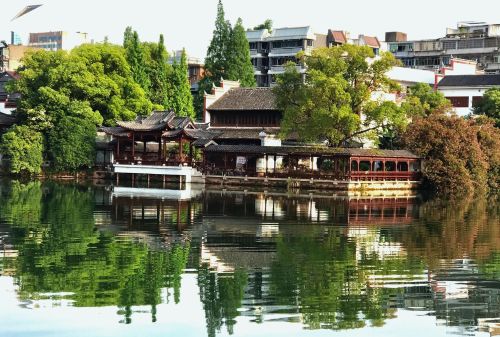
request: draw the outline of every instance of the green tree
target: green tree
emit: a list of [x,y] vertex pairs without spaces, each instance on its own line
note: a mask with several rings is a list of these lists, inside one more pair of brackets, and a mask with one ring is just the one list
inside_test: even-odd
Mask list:
[[150,86],[151,86],[145,65],[145,54],[144,49],[139,39],[137,31],[132,31],[132,29],[129,25],[126,29],[124,33],[124,38],[123,47],[125,48],[125,52],[127,61],[130,66],[132,73],[132,77],[134,78],[135,82],[139,84],[146,93],[149,94]]
[[123,48],[108,44],[96,44],[92,45],[83,45],[74,49],[70,53],[62,52],[35,51],[29,54],[24,58],[23,67],[19,73],[20,79],[12,83],[9,90],[23,94],[17,111],[22,123],[45,124],[42,128],[47,127],[61,116],[70,115],[91,120],[97,125],[103,124],[112,125],[118,120],[131,120],[139,114],[144,115],[150,113],[152,105],[141,88],[134,80],[129,66],[126,60]]
[[91,121],[70,116],[66,116],[58,120],[54,127],[49,131],[47,145],[50,158],[56,171],[76,171],[83,168],[87,168],[93,165],[95,157],[95,145],[96,127]]
[[172,91],[171,103],[169,108],[173,109],[178,116],[187,116],[193,118],[195,117],[193,102],[193,97],[190,90],[191,89],[188,74],[188,69],[187,56],[185,50],[183,49],[179,63],[174,60],[172,78],[171,82],[173,90]]
[[145,59],[146,71],[148,75],[150,84],[149,94],[149,98],[153,104],[157,105],[159,109],[164,109],[170,107],[171,103],[172,89],[173,91],[171,80],[173,70],[172,66],[168,63],[169,55],[165,47],[163,35],[161,33],[158,43],[148,43],[146,42],[142,43],[145,54]]
[[205,76],[199,83],[199,92],[195,103],[198,114],[201,114],[203,109],[204,95],[206,93],[210,93],[214,85],[219,87],[221,79],[228,79],[227,74],[228,68],[230,67],[229,60],[229,55],[228,51],[231,43],[231,24],[225,18],[225,14],[222,2],[223,1],[219,0],[217,8],[217,12],[215,24],[215,28],[213,32],[213,36],[208,48],[205,60]]
[[254,74],[254,69],[251,61],[249,45],[241,18],[239,18],[232,31],[230,44],[228,50],[230,67],[228,67],[227,76],[228,79],[240,81],[241,86],[246,87],[252,87],[256,85],[256,82]]
[[500,128],[500,88],[497,87],[489,89],[484,93],[483,98],[479,104],[474,108],[474,114],[483,115],[493,119],[497,128]]
[[41,133],[31,129],[27,126],[12,126],[2,137],[1,153],[8,158],[8,162],[9,172],[13,174],[32,176],[40,173],[43,160],[43,137]]
[[270,19],[266,19],[263,23],[259,25],[254,27],[253,29],[255,30],[259,30],[266,29],[270,32],[272,31],[273,23],[274,22]]
[[402,104],[402,108],[406,110],[409,116],[427,116],[433,113],[446,113],[451,112],[452,107],[450,101],[440,92],[435,90],[430,86],[424,83],[418,83],[408,89],[406,100]]
[[276,94],[278,107],[284,112],[281,128],[283,138],[295,132],[300,139],[308,141],[326,141],[332,146],[339,146],[351,141],[357,137],[369,135],[375,136],[383,133],[385,129],[404,128],[408,122],[405,110],[393,104],[372,100],[372,92],[384,93],[398,89],[398,85],[386,76],[387,71],[399,63],[390,53],[382,53],[380,58],[376,59],[372,49],[365,46],[344,45],[332,48],[321,48],[314,50],[311,56],[306,56],[303,52],[297,55],[299,63],[305,63],[309,70],[304,82],[303,75],[297,71],[296,63],[289,63],[286,67],[285,73],[278,77],[278,85],[274,90]]

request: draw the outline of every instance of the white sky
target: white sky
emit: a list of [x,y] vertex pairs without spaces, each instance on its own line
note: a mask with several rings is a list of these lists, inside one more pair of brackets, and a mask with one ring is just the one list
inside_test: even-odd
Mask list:
[[[10,30],[17,31],[25,42],[29,32],[53,31],[57,30],[86,32],[97,41],[102,41],[106,35],[112,43],[121,43],[124,29],[128,24],[138,31],[142,40],[157,41],[160,33],[164,34],[168,50],[186,48],[190,56],[203,58],[213,31],[217,0],[72,0],[0,0],[0,39],[10,40]],[[237,18],[242,17],[245,27],[253,27],[268,18],[272,18],[275,27],[311,25],[316,33],[326,33],[328,28],[346,30],[355,35],[362,33],[369,35],[376,35],[383,40],[385,31],[402,31],[408,33],[410,39],[435,38],[444,35],[446,27],[455,27],[457,21],[471,20],[499,23],[500,0],[477,0],[472,2],[461,0],[430,0],[408,1],[382,0],[309,0],[305,1],[281,0],[223,0],[227,18],[234,24]],[[42,7],[20,19],[10,22],[20,9],[29,4],[45,4]]]

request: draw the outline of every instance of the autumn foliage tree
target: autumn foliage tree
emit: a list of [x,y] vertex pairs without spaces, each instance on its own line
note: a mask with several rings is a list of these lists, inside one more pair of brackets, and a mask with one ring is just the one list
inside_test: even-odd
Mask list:
[[427,117],[415,118],[403,135],[403,143],[405,147],[423,158],[425,163],[423,173],[427,186],[441,194],[457,194],[468,193],[479,190],[486,190],[488,186],[498,189],[499,174],[500,140],[500,133],[490,123],[464,119],[456,116],[435,113]]

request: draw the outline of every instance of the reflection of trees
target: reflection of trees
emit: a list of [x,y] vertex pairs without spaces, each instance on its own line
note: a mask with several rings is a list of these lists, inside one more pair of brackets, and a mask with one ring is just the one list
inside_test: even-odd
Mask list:
[[241,307],[241,303],[244,295],[244,290],[247,283],[248,277],[247,273],[240,269],[231,274],[218,274],[211,271],[207,265],[201,265],[198,269],[198,285],[200,289],[200,297],[204,307],[207,325],[207,332],[209,337],[215,336],[220,330],[223,325],[225,325],[229,334],[232,334],[234,325],[236,323],[235,319],[239,314],[237,309]]
[[20,298],[34,300],[48,298],[49,294],[62,294],[59,298],[71,300],[75,306],[102,306],[115,305],[121,307],[127,323],[131,321],[132,306],[141,305],[151,305],[153,320],[155,320],[156,305],[162,301],[161,288],[172,288],[175,303],[179,302],[180,279],[189,255],[189,245],[177,245],[167,250],[151,250],[146,243],[127,237],[116,237],[110,233],[97,231],[94,226],[93,213],[94,202],[92,190],[80,187],[50,184],[31,183],[27,185],[13,184],[6,195],[2,195],[2,218],[12,223],[12,238],[19,255],[15,262],[16,273],[15,278],[19,285]]
[[396,256],[381,260],[375,253],[356,255],[356,242],[350,239],[337,229],[330,229],[322,233],[311,233],[305,236],[286,236],[279,239],[277,245],[278,257],[272,266],[271,275],[271,295],[277,298],[281,305],[296,306],[301,314],[306,325],[311,329],[346,329],[363,327],[368,320],[373,327],[383,325],[385,319],[393,317],[395,310],[389,307],[389,297],[401,290],[370,286],[370,276],[378,274],[396,274],[405,275],[422,268],[410,261]]
[[396,240],[401,242],[410,255],[424,259],[431,269],[438,264],[440,259],[460,259],[466,257],[476,259],[478,263],[489,258],[494,253],[500,251],[499,207],[497,202],[490,202],[484,197],[470,197],[451,201],[438,199],[427,202],[420,207],[421,215],[419,225],[410,226],[403,231],[391,231],[391,236]]

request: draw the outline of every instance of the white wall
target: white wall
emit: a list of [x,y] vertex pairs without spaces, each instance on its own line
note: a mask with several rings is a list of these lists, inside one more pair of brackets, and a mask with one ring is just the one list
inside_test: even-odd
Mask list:
[[472,112],[472,101],[473,97],[478,96],[483,96],[485,91],[489,88],[459,88],[461,87],[455,88],[451,88],[441,87],[437,89],[446,97],[465,97],[463,96],[469,97],[469,107],[465,108],[454,108],[455,113],[460,116],[466,116]]

